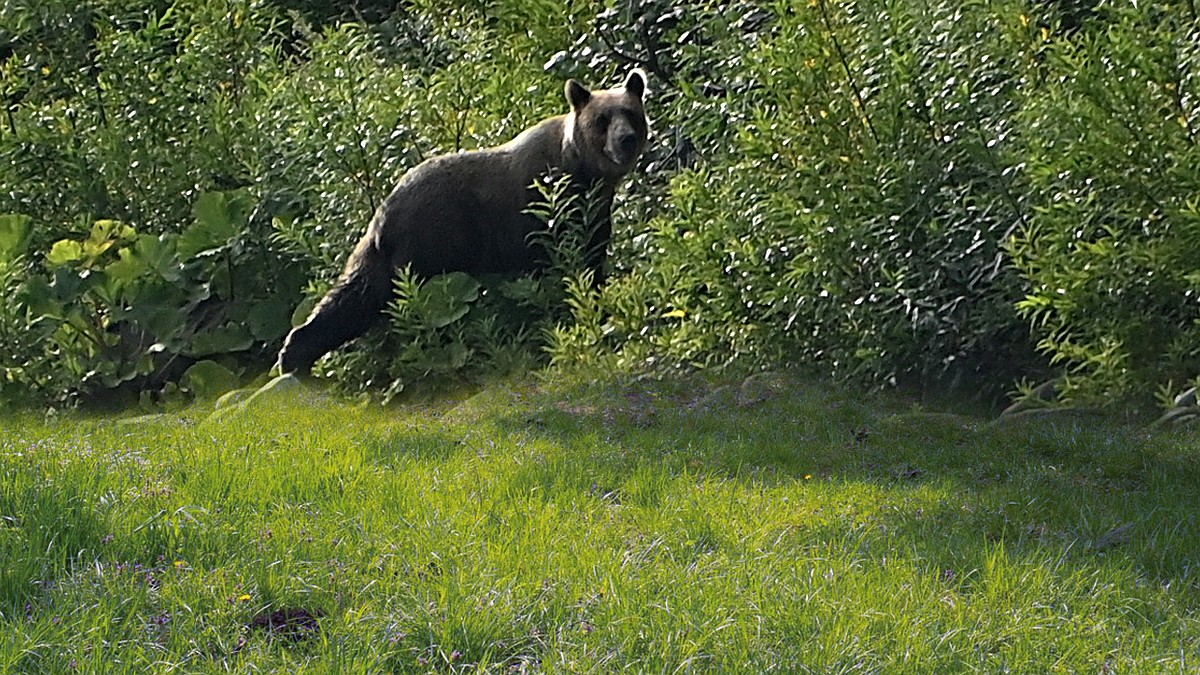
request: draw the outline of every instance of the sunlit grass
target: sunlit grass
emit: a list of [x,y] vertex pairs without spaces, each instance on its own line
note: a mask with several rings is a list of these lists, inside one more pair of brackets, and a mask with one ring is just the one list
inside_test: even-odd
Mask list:
[[[206,424],[203,409],[131,423],[85,418],[8,417],[0,439],[0,672],[598,672],[810,672],[814,673],[1055,672],[1190,673],[1200,664],[1196,436],[1073,423],[993,427],[982,420],[917,412],[897,401],[866,400],[824,387],[789,382],[785,392],[751,406],[702,404],[707,388],[698,383],[492,388],[463,403],[381,409],[308,394]],[[320,618],[316,634],[253,627],[255,620],[281,610],[302,610]]]

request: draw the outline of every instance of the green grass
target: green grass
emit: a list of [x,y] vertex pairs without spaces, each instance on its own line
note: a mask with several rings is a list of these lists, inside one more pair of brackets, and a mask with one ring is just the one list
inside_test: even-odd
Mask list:
[[[201,409],[124,425],[101,419],[8,417],[0,436],[0,672],[364,672],[1181,673],[1200,669],[1200,618],[1197,436],[1066,421],[996,427],[977,419],[922,413],[894,400],[867,399],[819,385],[790,382],[786,392],[745,408],[718,394],[696,406],[707,387],[692,381],[562,387],[496,386],[462,403],[378,409],[306,394],[212,424]],[[322,614],[316,634],[293,640],[285,632],[250,628],[256,617],[287,608]]]

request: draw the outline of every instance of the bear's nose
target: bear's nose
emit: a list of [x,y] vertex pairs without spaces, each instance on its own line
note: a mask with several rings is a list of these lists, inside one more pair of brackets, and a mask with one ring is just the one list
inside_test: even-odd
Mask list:
[[619,140],[619,146],[622,152],[629,154],[633,153],[637,149],[638,139],[637,134],[631,132],[622,135]]

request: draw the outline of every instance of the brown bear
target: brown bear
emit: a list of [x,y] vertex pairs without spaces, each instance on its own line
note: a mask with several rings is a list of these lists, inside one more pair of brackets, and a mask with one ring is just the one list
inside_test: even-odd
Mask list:
[[570,173],[576,190],[585,191],[599,184],[602,210],[589,262],[598,281],[611,232],[610,209],[617,182],[632,170],[647,140],[648,124],[642,103],[647,79],[644,72],[635,68],[619,88],[591,91],[573,79],[564,86],[571,112],[542,121],[501,146],[431,158],[408,172],[378,209],[335,286],[321,300],[304,323],[290,331],[278,356],[280,372],[306,374],[318,358],[361,334],[380,317],[392,295],[395,271],[407,266],[423,277],[454,271],[476,274],[534,272],[543,261],[529,235],[545,225],[525,209],[539,195],[533,183],[541,176],[556,171]]

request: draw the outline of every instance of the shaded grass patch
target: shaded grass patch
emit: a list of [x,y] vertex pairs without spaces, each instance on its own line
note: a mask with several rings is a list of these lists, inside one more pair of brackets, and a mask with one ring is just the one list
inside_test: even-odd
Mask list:
[[[978,418],[927,412],[897,398],[864,398],[817,383],[789,379],[785,388],[742,405],[700,406],[720,382],[514,383],[452,405],[379,409],[311,395],[218,425],[205,424],[200,409],[132,425],[87,418],[12,418],[3,431],[0,548],[5,562],[0,597],[0,670],[57,672],[77,668],[99,672],[282,670],[301,672],[506,672],[712,671],[811,672],[1178,671],[1196,664],[1198,525],[1194,515],[1195,437],[1184,433],[1042,421],[999,427]],[[319,626],[297,641],[255,621],[301,611]]]

